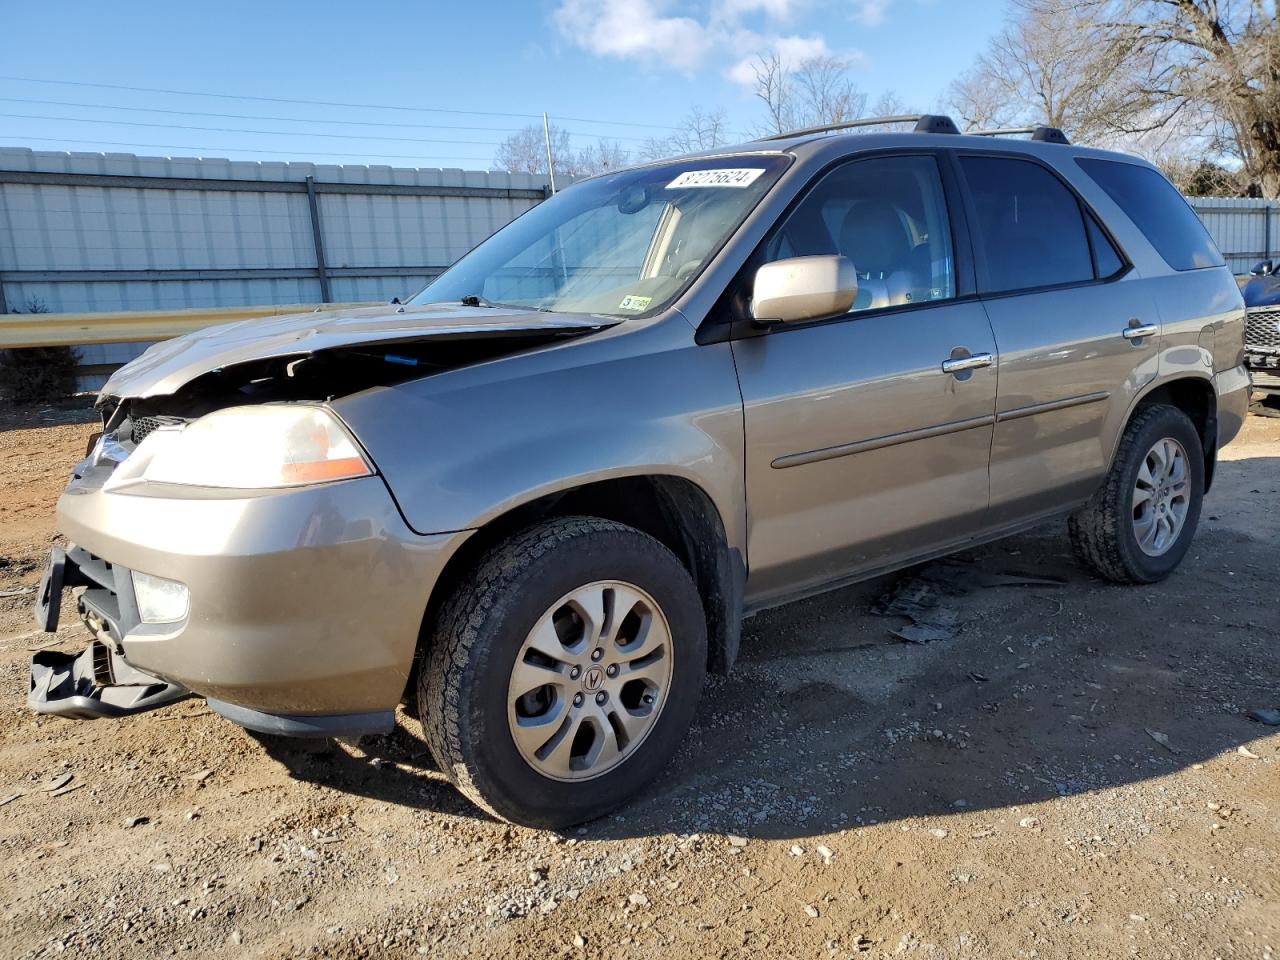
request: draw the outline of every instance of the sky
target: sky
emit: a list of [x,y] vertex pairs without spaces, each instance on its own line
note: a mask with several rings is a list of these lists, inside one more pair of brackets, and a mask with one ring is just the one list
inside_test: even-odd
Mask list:
[[603,137],[635,150],[646,137],[664,135],[694,108],[725,110],[733,132],[746,140],[763,115],[750,90],[750,58],[771,50],[790,63],[823,52],[848,59],[853,80],[872,102],[887,90],[922,112],[936,109],[949,83],[967,68],[1003,22],[1007,0],[507,0],[503,3],[389,0],[288,2],[284,0],[198,2],[0,0],[0,147],[405,166],[491,168],[499,141],[547,112],[580,149]]

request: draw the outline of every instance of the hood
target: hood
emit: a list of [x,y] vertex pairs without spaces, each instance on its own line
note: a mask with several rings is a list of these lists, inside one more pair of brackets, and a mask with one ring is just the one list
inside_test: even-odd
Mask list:
[[1266,276],[1251,276],[1243,286],[1242,293],[1247,307],[1280,305],[1280,276],[1272,275]]
[[153,345],[144,354],[117,370],[106,383],[98,397],[143,398],[171,394],[201,375],[238,364],[277,357],[302,356],[340,347],[493,337],[544,337],[548,334],[586,333],[618,324],[619,318],[561,314],[506,307],[468,307],[452,304],[392,306],[383,305],[246,320],[214,326]]

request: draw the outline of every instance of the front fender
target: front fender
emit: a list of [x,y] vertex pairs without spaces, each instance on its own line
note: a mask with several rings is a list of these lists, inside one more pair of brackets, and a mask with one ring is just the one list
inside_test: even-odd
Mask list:
[[685,478],[705,490],[723,519],[730,548],[744,546],[743,441],[742,404],[732,357],[727,344],[695,345],[692,328],[677,314],[664,321],[615,330],[550,349],[510,357],[340,399],[332,405],[371,454],[411,528],[420,533],[474,529],[528,501],[587,483],[626,476],[663,475]]

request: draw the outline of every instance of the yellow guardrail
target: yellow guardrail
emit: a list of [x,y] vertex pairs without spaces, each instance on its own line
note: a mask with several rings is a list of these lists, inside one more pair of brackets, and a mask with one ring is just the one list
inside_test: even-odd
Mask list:
[[70,346],[164,340],[220,323],[310,312],[319,308],[329,310],[372,305],[368,303],[273,305],[153,311],[55,314],[0,314],[0,348],[16,348],[50,346]]

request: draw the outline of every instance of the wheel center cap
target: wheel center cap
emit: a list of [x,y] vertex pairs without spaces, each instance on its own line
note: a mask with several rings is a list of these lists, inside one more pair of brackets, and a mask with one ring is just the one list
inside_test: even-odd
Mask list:
[[593,693],[599,690],[603,687],[605,679],[605,672],[603,668],[598,665],[593,665],[585,671],[582,681],[583,690]]

